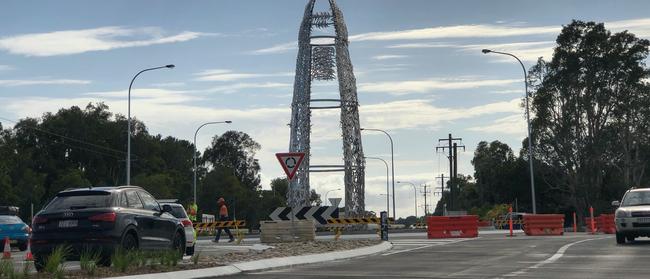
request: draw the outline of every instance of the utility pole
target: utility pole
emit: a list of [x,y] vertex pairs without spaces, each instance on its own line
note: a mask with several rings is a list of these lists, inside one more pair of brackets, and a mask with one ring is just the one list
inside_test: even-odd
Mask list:
[[446,139],[439,139],[439,143],[446,141],[448,146],[440,146],[436,147],[436,152],[440,149],[444,150],[448,149],[449,154],[448,155],[449,163],[450,189],[449,209],[454,210],[455,202],[454,204],[455,192],[455,184],[457,177],[457,169],[456,171],[457,165],[457,151],[454,151],[459,147],[466,147],[463,145],[458,145],[453,141],[462,141],[462,138],[453,138],[451,132]]
[[427,195],[430,191],[426,189],[430,188],[431,187],[425,184],[421,186],[425,189],[424,190],[420,192],[424,195],[424,205],[425,213],[424,215],[425,217],[428,216],[428,210]]

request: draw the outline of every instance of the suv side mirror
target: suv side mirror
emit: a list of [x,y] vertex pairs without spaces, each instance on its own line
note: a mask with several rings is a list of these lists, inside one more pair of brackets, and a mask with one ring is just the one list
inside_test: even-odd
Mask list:
[[610,204],[614,207],[620,207],[620,202],[618,201],[614,201]]
[[170,205],[166,204],[165,203],[162,207],[162,212],[172,212],[172,207]]

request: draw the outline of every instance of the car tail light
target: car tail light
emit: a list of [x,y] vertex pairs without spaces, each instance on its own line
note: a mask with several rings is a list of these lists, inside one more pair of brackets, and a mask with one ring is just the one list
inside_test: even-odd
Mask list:
[[192,227],[193,225],[191,221],[189,220],[183,220],[181,221],[184,227]]
[[33,218],[32,223],[35,224],[43,224],[48,222],[48,219],[44,217],[38,216],[37,216]]
[[93,221],[111,222],[115,222],[116,218],[116,213],[112,212],[108,213],[105,213],[92,216],[88,218],[88,220]]

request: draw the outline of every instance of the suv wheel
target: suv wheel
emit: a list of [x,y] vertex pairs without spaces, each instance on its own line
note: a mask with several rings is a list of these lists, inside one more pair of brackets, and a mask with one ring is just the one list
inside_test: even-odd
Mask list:
[[621,234],[623,233],[616,232],[616,240],[617,244],[624,244],[625,242],[625,235]]
[[136,236],[131,232],[127,232],[123,238],[122,241],[121,245],[123,249],[128,250],[138,249],[138,244]]
[[178,251],[179,256],[181,256],[182,257],[185,253],[186,249],[185,244],[184,234],[179,231],[177,231],[174,236],[172,249]]
[[195,250],[195,246],[191,246],[193,247],[186,247],[186,255],[190,256],[194,255]]
[[626,236],[627,241],[629,242],[633,242],[635,239],[635,237],[633,236]]
[[42,272],[44,270],[45,264],[45,259],[42,255],[36,254],[34,256],[34,265],[35,267],[38,272]]
[[27,242],[21,242],[23,243],[19,243],[18,247],[20,251],[26,251],[27,249]]

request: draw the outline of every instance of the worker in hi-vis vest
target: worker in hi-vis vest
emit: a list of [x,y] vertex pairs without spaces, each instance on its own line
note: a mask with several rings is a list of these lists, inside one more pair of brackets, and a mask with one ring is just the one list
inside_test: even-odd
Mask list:
[[197,217],[198,207],[195,202],[193,202],[189,205],[188,212],[188,217],[194,224],[197,220]]
[[[228,213],[228,209],[223,198],[219,198],[217,202],[218,203],[219,213],[219,221],[229,221]],[[233,242],[234,241],[234,237],[227,226],[223,230],[228,234],[230,239],[229,242]],[[216,236],[213,242],[218,242],[223,228],[219,228],[217,232]]]

